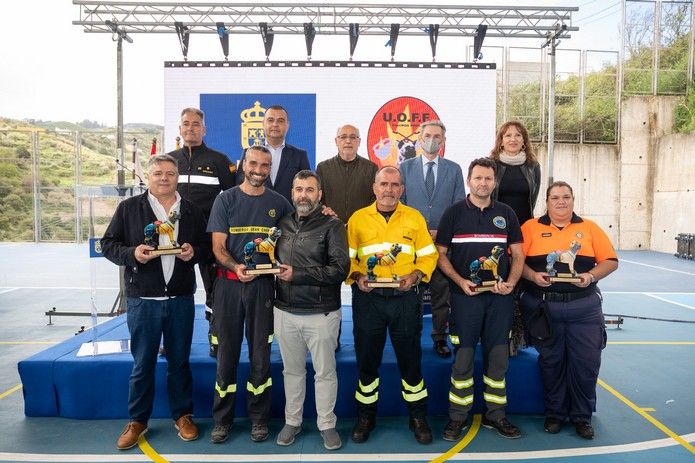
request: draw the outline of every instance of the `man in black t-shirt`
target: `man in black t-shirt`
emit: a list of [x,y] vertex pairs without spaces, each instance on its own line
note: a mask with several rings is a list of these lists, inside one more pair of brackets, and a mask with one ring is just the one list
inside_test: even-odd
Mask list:
[[[455,352],[449,396],[449,420],[445,428],[443,438],[450,441],[458,441],[467,427],[467,417],[473,403],[474,386],[473,371],[475,347],[480,339],[484,352],[484,401],[487,408],[481,424],[496,431],[505,438],[518,438],[521,434],[519,429],[507,420],[505,410],[507,402],[505,376],[508,365],[508,341],[513,319],[514,306],[512,292],[521,275],[524,261],[521,231],[515,213],[505,204],[493,201],[490,196],[496,184],[496,165],[491,159],[481,158],[473,161],[469,167],[467,181],[470,193],[465,200],[457,202],[445,211],[440,221],[436,242],[439,253],[438,267],[450,280],[451,296],[450,333]],[[497,278],[490,291],[477,292],[477,275],[471,275],[478,267],[489,268],[496,265]]]
[[242,342],[245,332],[249,349],[250,371],[246,386],[248,414],[252,424],[251,439],[258,442],[268,439],[268,424],[271,406],[270,350],[273,333],[273,316],[274,282],[272,275],[248,275],[244,262],[244,246],[255,239],[267,237],[270,228],[275,227],[280,219],[292,211],[292,207],[283,196],[265,187],[264,184],[270,172],[272,157],[268,149],[261,146],[255,146],[248,149],[243,162],[245,179],[241,185],[225,191],[216,198],[209,220],[207,231],[212,233],[213,251],[220,266],[215,287],[214,306],[214,319],[218,340],[217,370],[213,408],[214,427],[211,436],[211,443],[221,443],[227,440],[234,418],[237,371]]

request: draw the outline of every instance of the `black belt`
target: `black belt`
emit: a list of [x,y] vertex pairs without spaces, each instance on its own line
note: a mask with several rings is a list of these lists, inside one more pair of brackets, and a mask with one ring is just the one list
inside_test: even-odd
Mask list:
[[371,294],[378,295],[384,297],[402,297],[407,295],[416,290],[414,288],[407,291],[401,291],[397,289],[393,288],[374,288],[367,294]]
[[580,291],[560,293],[561,292],[547,292],[533,288],[531,289],[527,289],[527,292],[532,295],[542,299],[548,302],[569,302],[591,296],[597,292],[595,287],[589,287],[591,288],[584,289]]

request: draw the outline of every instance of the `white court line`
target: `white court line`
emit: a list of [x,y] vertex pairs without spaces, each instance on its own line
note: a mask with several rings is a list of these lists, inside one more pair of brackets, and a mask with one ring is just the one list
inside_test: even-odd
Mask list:
[[[528,451],[504,452],[463,452],[451,457],[450,460],[471,461],[487,461],[561,458],[565,457],[613,454],[644,451],[680,445],[669,437],[655,440],[604,446]],[[159,454],[168,461],[233,462],[261,461],[267,462],[320,461],[327,461],[328,454],[257,454],[231,455],[189,454]],[[146,455],[140,454],[46,454],[12,453],[0,453],[0,461],[33,462],[50,462],[67,461],[78,462],[111,461],[134,462],[151,461]],[[440,456],[440,453],[402,454],[346,454],[336,453],[330,455],[330,461],[429,461]],[[689,443],[695,441],[695,433],[680,436]]]
[[16,287],[13,287],[11,288],[0,290],[0,294],[3,294],[20,289]]
[[691,310],[695,310],[695,307],[681,303],[669,300],[655,295],[656,294],[650,293],[644,293],[645,295],[661,301],[665,302],[685,308]]
[[684,274],[692,276],[695,276],[695,273],[686,272],[684,271],[667,268],[666,267],[656,266],[652,265],[624,259],[619,259],[619,262],[625,262],[633,264],[638,265],[644,266],[657,269],[664,270],[672,272]]

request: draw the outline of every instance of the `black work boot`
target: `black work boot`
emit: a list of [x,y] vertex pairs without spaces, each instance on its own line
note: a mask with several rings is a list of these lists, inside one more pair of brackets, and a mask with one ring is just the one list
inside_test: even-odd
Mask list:
[[413,432],[416,439],[418,443],[423,444],[430,444],[433,439],[432,431],[424,417],[419,418],[415,417],[411,417],[409,421],[409,429]]
[[359,415],[356,423],[353,429],[351,435],[351,439],[356,443],[362,443],[367,441],[369,437],[370,433],[375,427],[375,418],[362,415]]

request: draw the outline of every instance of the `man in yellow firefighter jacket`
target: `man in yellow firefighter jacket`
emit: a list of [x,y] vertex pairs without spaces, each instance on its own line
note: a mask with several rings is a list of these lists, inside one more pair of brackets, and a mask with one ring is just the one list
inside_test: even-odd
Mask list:
[[[410,418],[409,425],[419,443],[426,444],[432,442],[432,432],[426,420],[427,404],[427,392],[421,372],[421,347],[422,315],[418,298],[418,283],[428,281],[436,265],[438,256],[424,219],[418,211],[399,202],[404,189],[399,170],[394,167],[385,167],[377,172],[373,187],[376,199],[374,203],[355,212],[348,222],[348,243],[351,262],[350,273],[346,283],[352,285],[353,330],[359,379],[355,395],[358,407],[358,418],[350,436],[355,443],[365,443],[374,427],[379,389],[379,370],[388,329],[401,373],[401,393],[408,406]],[[373,267],[375,277],[390,278],[395,274],[399,283],[398,288],[373,288],[368,285],[368,259],[382,255],[381,264]],[[400,249],[393,262],[392,245],[399,245]]]

